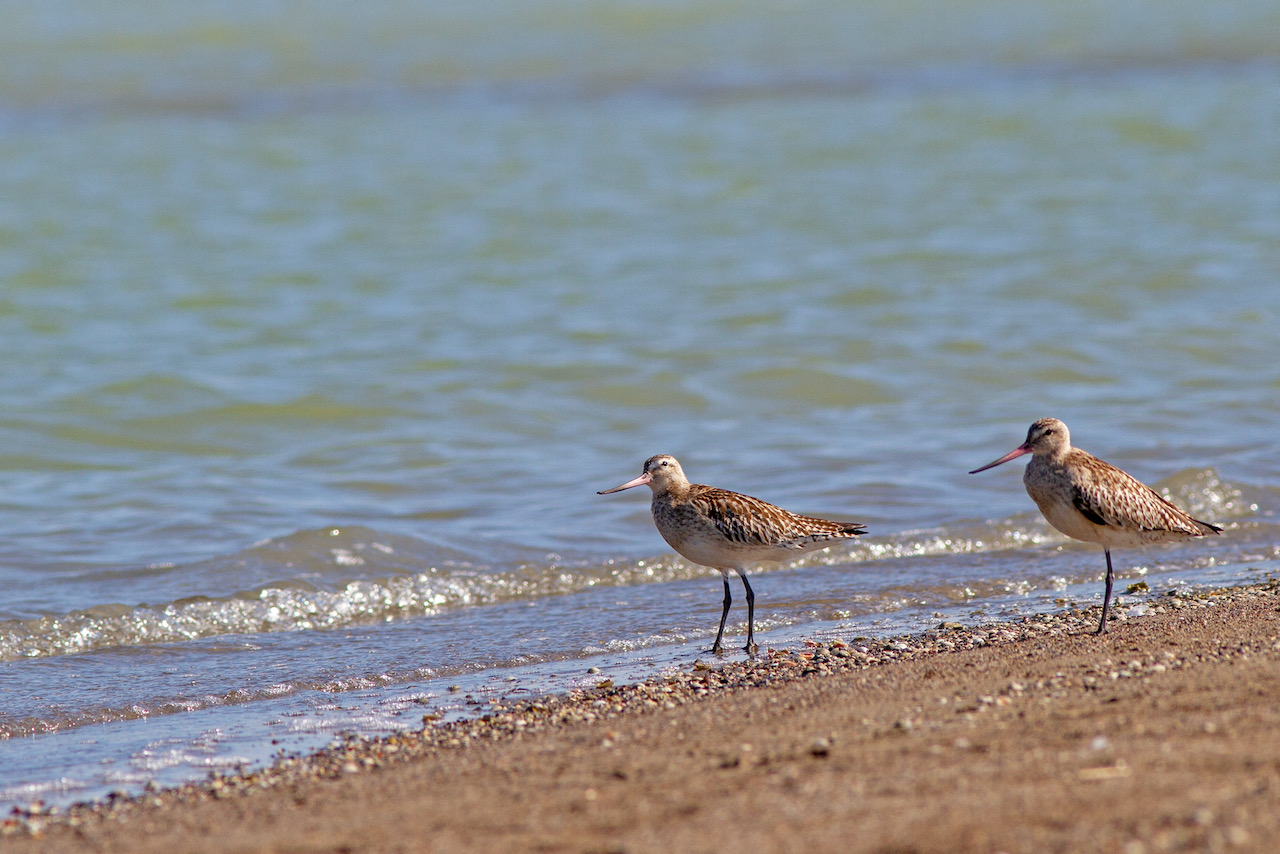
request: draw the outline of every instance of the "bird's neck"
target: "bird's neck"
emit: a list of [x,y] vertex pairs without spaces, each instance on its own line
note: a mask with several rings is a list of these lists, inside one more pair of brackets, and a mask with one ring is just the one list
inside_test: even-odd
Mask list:
[[654,492],[653,499],[654,503],[664,503],[673,504],[686,500],[694,489],[693,485],[687,482],[669,482],[660,490]]

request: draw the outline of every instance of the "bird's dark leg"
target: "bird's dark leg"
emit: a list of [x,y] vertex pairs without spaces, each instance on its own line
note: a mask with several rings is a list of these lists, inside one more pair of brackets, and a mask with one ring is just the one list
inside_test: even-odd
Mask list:
[[718,633],[712,648],[712,652],[717,654],[721,652],[721,643],[727,617],[731,603],[731,593],[728,574],[722,576],[724,584],[724,593],[723,608]]
[[1099,627],[1096,633],[1101,634],[1105,632],[1110,600],[1112,593],[1114,576],[1111,558],[1109,549],[1103,548],[1106,556],[1107,568],[1105,580],[1105,589],[1102,615]]
[[739,573],[745,588],[748,607],[748,636],[746,645],[744,649],[751,654],[757,652],[758,648],[754,641],[753,635],[754,627],[754,593],[745,574]]

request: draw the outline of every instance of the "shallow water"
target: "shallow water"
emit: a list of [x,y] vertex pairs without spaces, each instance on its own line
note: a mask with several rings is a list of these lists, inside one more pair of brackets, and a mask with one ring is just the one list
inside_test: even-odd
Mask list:
[[[6,369],[0,372],[0,584],[0,804],[71,801],[319,745],[336,733],[416,725],[425,709],[466,715],[491,693],[563,690],[597,666],[614,679],[636,678],[704,656],[720,610],[719,579],[672,556],[652,527],[644,490],[599,497],[657,451],[679,455],[691,477],[805,512],[867,523],[869,536],[790,566],[759,569],[757,623],[762,644],[919,630],[945,619],[981,620],[1100,600],[1102,556],[1049,530],[1021,488],[1018,463],[973,477],[965,473],[1019,444],[1031,419],[1052,414],[1072,425],[1075,443],[1123,467],[1227,532],[1215,539],[1116,555],[1121,590],[1140,579],[1154,590],[1259,579],[1280,559],[1277,436],[1280,336],[1280,58],[1277,4],[896,5],[576,3],[271,7],[236,3],[168,9],[69,0],[14,14],[0,48],[0,330]],[[738,593],[731,641],[746,631]]]

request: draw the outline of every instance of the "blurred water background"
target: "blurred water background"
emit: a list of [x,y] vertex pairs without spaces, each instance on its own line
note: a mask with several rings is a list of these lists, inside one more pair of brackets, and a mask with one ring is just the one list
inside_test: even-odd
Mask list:
[[[318,746],[343,730],[371,733],[479,710],[493,696],[532,695],[602,678],[636,678],[707,655],[721,605],[719,578],[674,557],[651,526],[646,489],[599,498],[658,451],[678,455],[692,479],[752,494],[797,511],[867,523],[863,541],[757,574],[761,645],[908,631],[1100,601],[1102,554],[1050,531],[1021,488],[1019,463],[973,478],[965,473],[1019,444],[1034,417],[1059,416],[1078,445],[1120,465],[1227,532],[1214,540],[1116,555],[1121,588],[1143,579],[1153,591],[1255,580],[1277,570],[1280,502],[1280,2],[775,2],[618,0],[338,3],[58,1],[3,4],[0,62],[0,805],[70,802]],[[746,629],[739,600],[729,642]]]

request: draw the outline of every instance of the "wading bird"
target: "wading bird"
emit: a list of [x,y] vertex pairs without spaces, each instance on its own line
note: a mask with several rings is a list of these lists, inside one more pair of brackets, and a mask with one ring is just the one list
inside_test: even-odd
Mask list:
[[969,473],[975,474],[1027,454],[1034,454],[1023,475],[1025,488],[1051,526],[1071,538],[1101,545],[1106,556],[1105,592],[1099,634],[1105,631],[1114,578],[1110,549],[1201,537],[1222,532],[1220,527],[1194,519],[1129,474],[1071,445],[1067,425],[1054,418],[1042,418],[1031,425],[1024,443],[998,459]]
[[690,561],[720,571],[724,584],[723,610],[712,652],[719,653],[731,599],[729,574],[736,571],[744,584],[748,608],[748,634],[745,649],[754,653],[754,593],[745,573],[748,567],[759,562],[781,562],[865,533],[865,526],[853,523],[841,523],[795,514],[763,501],[743,494],[689,482],[675,457],[660,454],[647,459],[640,476],[616,487],[598,492],[603,495],[647,484],[652,489],[652,515],[659,533],[674,550]]

